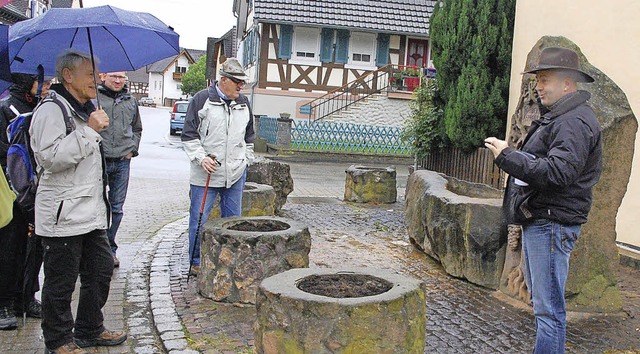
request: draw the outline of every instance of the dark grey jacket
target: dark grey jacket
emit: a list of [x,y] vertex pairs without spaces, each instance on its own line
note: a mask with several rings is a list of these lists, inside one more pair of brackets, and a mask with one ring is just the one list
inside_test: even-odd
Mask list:
[[109,127],[100,133],[103,139],[102,143],[104,152],[106,158],[121,158],[130,153],[137,157],[142,131],[142,125],[138,105],[135,98],[130,95],[126,88],[118,92],[114,92],[103,86],[99,86],[99,102],[109,117]]
[[[519,220],[518,215],[511,215],[511,222],[525,222],[539,218],[549,219],[564,224],[572,225],[585,223],[592,204],[592,188],[599,179],[602,171],[602,161],[603,151],[601,127],[593,111],[587,104],[590,94],[583,90],[563,97],[538,119],[533,124],[521,150],[506,147],[496,159],[496,164],[511,176],[507,187],[505,205],[510,206],[510,213],[520,212],[518,206],[524,203],[525,207],[531,214],[529,220]],[[512,200],[518,198],[518,193],[514,193],[514,189],[521,189],[527,200]],[[525,187],[515,185],[514,177],[529,185]]]

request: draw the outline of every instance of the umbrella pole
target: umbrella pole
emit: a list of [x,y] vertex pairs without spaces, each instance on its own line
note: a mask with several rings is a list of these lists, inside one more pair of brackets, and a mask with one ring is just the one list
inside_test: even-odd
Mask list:
[[[87,26],[87,31],[89,47],[90,51],[91,60],[94,71],[97,69],[95,63],[93,52],[91,36],[90,31],[90,30]],[[98,88],[96,84],[96,97],[97,109],[101,109],[101,106],[99,101]],[[80,8],[83,8],[83,0],[79,0],[79,4]]]
[[[95,61],[93,51],[90,29],[87,27],[88,42],[89,44],[90,53],[92,65],[94,72],[94,80],[95,78],[95,70],[97,70],[97,68],[95,64]],[[96,84],[95,88],[96,92],[96,97],[97,109],[101,109],[101,106],[99,100],[98,90],[98,86]]]

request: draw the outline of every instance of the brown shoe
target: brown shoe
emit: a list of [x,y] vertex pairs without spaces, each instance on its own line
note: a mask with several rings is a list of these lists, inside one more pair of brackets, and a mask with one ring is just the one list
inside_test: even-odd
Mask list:
[[123,331],[112,331],[106,330],[101,333],[99,337],[90,339],[86,339],[74,338],[75,343],[80,347],[105,346],[115,346],[120,344],[124,342],[127,338],[127,334]]
[[200,272],[200,267],[199,265],[195,265],[191,267],[191,272],[188,274],[191,276],[197,277],[199,272]]
[[58,348],[52,350],[50,349],[45,349],[45,354],[88,354],[88,352],[80,348],[77,344],[73,342],[70,342]]

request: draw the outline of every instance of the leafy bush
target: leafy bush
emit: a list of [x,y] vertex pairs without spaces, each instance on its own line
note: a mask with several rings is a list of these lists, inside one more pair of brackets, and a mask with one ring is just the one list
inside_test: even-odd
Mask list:
[[434,105],[433,98],[437,87],[434,80],[422,80],[421,84],[414,92],[415,99],[410,104],[412,115],[408,121],[405,129],[401,136],[404,141],[410,142],[418,158],[423,158],[433,152],[443,148],[448,145],[448,139],[445,133],[443,115],[443,110]]

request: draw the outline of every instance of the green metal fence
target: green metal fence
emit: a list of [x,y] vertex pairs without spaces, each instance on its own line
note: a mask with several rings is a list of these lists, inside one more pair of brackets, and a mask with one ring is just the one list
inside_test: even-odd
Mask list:
[[[402,127],[384,126],[337,122],[322,121],[292,120],[291,125],[291,143],[289,148],[296,150],[315,151],[327,151],[408,156],[412,156],[412,149],[410,144],[401,140],[400,136],[402,131]],[[261,117],[258,132],[259,137],[270,143],[274,144],[278,135],[276,118],[266,117]]]
[[402,128],[389,126],[379,126],[349,123],[298,120],[292,123],[292,148],[302,150],[315,150],[380,154],[403,155],[412,155],[411,146],[400,139]]

